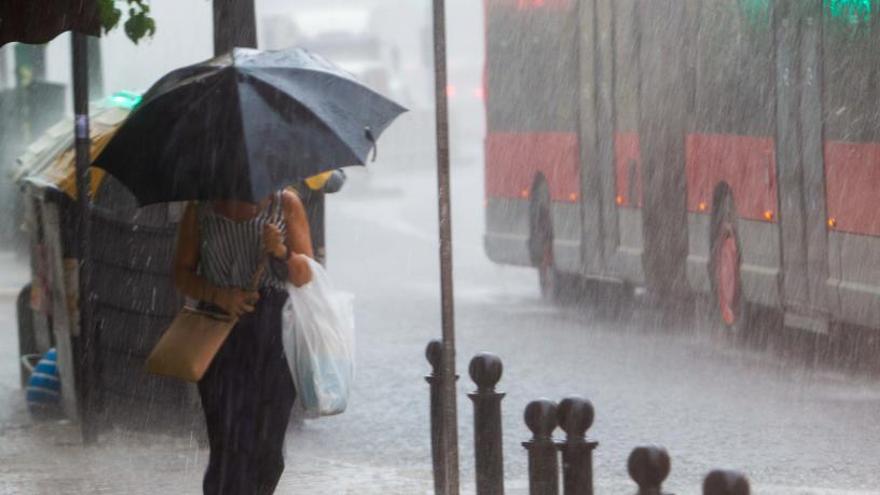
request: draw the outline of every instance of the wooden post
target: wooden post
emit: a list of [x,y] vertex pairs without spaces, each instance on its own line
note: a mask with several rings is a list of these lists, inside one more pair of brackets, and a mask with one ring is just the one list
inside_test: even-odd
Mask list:
[[662,484],[669,475],[671,466],[670,458],[666,450],[661,447],[647,446],[635,448],[630,454],[627,465],[630,476],[639,488],[637,495],[664,495]]
[[476,495],[504,495],[503,454],[503,444],[501,402],[506,394],[495,391],[495,387],[500,379],[503,371],[502,362],[498,356],[488,353],[480,353],[473,358],[469,367],[470,376],[477,386],[477,390],[469,395],[474,407],[474,439],[476,478]]
[[703,487],[703,495],[750,495],[750,485],[746,476],[739,472],[722,470],[714,470],[708,474],[704,480]]
[[562,454],[564,495],[593,495],[594,491],[592,454],[599,443],[586,440],[586,432],[592,426],[594,418],[594,409],[591,402],[579,397],[570,397],[561,401],[558,407],[558,419],[559,425],[566,434],[565,440],[558,442],[557,446]]
[[528,453],[529,495],[559,495],[559,465],[557,449],[552,436],[557,426],[557,407],[555,403],[547,399],[540,399],[529,403],[525,410],[524,417],[527,426],[533,435],[530,440],[522,444]]

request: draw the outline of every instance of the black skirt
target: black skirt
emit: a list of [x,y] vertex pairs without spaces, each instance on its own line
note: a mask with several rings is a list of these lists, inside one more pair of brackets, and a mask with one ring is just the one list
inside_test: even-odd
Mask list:
[[221,348],[198,387],[206,419],[210,449],[210,458],[204,481],[204,493],[212,495],[272,494],[284,469],[283,453],[285,432],[296,394],[283,349],[281,335],[281,313],[288,296],[286,291],[267,288],[260,291],[260,298],[253,313],[243,315]]

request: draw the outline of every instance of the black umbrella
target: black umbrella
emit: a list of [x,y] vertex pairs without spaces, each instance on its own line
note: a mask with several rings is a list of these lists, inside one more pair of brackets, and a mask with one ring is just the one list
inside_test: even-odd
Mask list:
[[142,205],[169,201],[230,199],[256,201],[295,181],[344,165],[363,165],[380,134],[405,109],[359,83],[349,74],[320,57],[300,49],[269,51],[236,48],[232,52],[205,62],[173,71],[155,83],[94,163],[112,174],[130,189]]

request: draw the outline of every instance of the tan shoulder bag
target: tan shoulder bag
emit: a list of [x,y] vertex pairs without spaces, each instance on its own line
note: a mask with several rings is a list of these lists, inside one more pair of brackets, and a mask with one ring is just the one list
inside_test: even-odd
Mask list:
[[[146,362],[146,372],[180,379],[189,382],[197,382],[201,380],[215,356],[239,319],[226,314],[219,314],[185,306],[180,311],[152,351]],[[266,266],[267,261],[265,256],[260,263],[252,281],[252,290],[256,290]]]
[[154,348],[146,362],[146,370],[150,373],[176,378],[191,382],[199,382],[218,351],[238,320],[230,315],[217,314],[188,307],[183,307]]

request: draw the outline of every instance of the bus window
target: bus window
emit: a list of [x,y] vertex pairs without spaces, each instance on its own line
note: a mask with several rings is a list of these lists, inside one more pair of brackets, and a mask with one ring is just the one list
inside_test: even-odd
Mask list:
[[880,185],[880,101],[876,98],[880,89],[880,70],[876,48],[880,42],[880,22],[875,18],[867,19],[855,29],[829,14],[824,27],[824,92],[826,203],[828,219],[833,219],[833,230],[840,232],[876,236],[880,235],[880,219],[874,207]]
[[642,192],[638,127],[639,110],[638,39],[636,20],[636,0],[619,0],[614,3],[614,85],[615,131],[614,139],[615,157],[616,203],[620,206],[641,207]]
[[752,22],[748,13],[741,10],[737,0],[702,2],[701,7],[698,34],[695,130],[705,134],[726,134],[756,136],[771,136],[774,132],[774,84],[772,56],[773,34],[770,24]]
[[496,131],[526,132],[539,130],[543,132],[571,131],[575,128],[576,94],[576,64],[574,58],[575,28],[573,16],[561,9],[517,9],[516,3],[500,2],[489,2],[487,25],[488,127]]
[[834,141],[861,142],[880,142],[880,102],[876,97],[880,88],[880,69],[878,65],[877,43],[880,42],[880,23],[873,21],[872,25],[853,31],[829,18],[825,28],[824,46],[825,86],[826,135],[828,139]]

